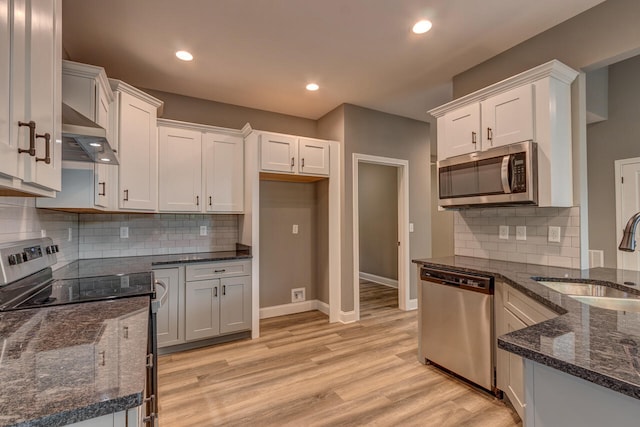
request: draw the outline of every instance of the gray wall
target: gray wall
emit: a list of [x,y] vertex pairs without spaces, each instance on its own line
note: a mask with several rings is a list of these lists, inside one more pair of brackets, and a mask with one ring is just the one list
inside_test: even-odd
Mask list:
[[432,202],[431,207],[432,234],[431,238],[432,246],[432,252],[431,256],[435,258],[450,256],[454,255],[454,212],[450,211],[438,211],[437,167],[435,163],[431,167],[431,198]]
[[[319,120],[318,133],[320,138],[334,139],[342,142],[342,155],[344,159],[344,167],[342,175],[342,233],[343,238],[341,250],[342,265],[341,284],[341,310],[346,312],[354,310],[353,291],[353,240],[352,159],[354,153],[364,154],[409,160],[409,220],[414,223],[415,232],[410,234],[409,255],[411,259],[429,257],[431,245],[430,200],[429,196],[430,182],[429,164],[430,160],[429,124],[419,121],[347,104],[345,104]],[[410,290],[410,298],[416,298],[417,269],[411,267]],[[339,130],[342,121],[343,131]]]
[[385,278],[398,280],[398,226],[398,214],[397,210],[398,200],[398,193],[397,188],[398,180],[396,167],[375,164],[361,163],[358,169],[359,175],[358,179],[359,185],[358,193],[359,197],[359,228],[360,272],[371,274]]
[[[312,300],[318,298],[317,285],[317,262],[318,256],[317,186],[313,183],[302,183],[267,181],[260,181],[260,307],[267,307],[291,303],[291,289],[304,287],[306,291],[306,300]],[[299,234],[292,234],[292,224],[299,224]]]
[[253,129],[263,130],[312,137],[316,137],[316,121],[309,119],[218,102],[148,89],[141,89],[164,102],[163,118],[230,128],[235,129],[241,129],[246,123],[250,123]]
[[614,160],[636,157],[640,157],[640,55],[628,60],[609,66],[608,120],[592,124],[587,127],[588,151],[588,179],[590,204],[589,209],[589,227],[590,249],[604,250],[604,259],[605,267],[616,267],[618,236],[616,232],[616,220]]
[[640,51],[640,0],[608,0],[484,62],[458,75],[453,77],[453,93],[456,98],[553,59],[557,59],[576,69],[595,68],[632,56]]

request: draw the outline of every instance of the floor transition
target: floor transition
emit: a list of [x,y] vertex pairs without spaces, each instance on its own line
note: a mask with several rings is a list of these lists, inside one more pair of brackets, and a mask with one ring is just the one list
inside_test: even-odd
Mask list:
[[159,358],[159,380],[160,424],[164,427],[199,426],[357,426],[365,425],[388,426],[521,426],[518,417],[509,406],[430,366],[421,365],[417,360],[417,311],[404,312],[397,309],[397,291],[380,285],[361,283],[361,322],[349,324],[329,324],[325,315],[317,311],[261,320],[261,338],[168,355]]

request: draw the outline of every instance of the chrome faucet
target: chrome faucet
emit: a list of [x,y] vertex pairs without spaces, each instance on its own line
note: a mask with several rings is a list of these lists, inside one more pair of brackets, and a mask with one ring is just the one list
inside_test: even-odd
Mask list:
[[622,239],[619,245],[619,250],[629,252],[634,252],[636,244],[635,237],[636,226],[640,220],[640,211],[631,217],[627,223],[624,230]]

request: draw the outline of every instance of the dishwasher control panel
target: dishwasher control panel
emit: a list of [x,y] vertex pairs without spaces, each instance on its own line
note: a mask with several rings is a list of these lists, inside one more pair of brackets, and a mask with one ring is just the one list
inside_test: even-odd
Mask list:
[[420,270],[420,276],[421,280],[434,282],[446,285],[459,287],[464,289],[473,290],[478,292],[494,294],[494,278],[492,277],[463,271],[449,270],[423,266]]

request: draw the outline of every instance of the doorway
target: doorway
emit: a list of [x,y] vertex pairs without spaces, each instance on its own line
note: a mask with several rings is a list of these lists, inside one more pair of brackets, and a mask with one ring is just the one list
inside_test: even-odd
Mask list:
[[[618,245],[624,228],[631,216],[640,211],[640,157],[615,161],[616,203],[616,248]],[[617,268],[628,270],[640,270],[640,252],[636,251],[632,252],[628,252],[617,250]]]
[[[360,291],[361,273],[368,282],[376,282],[387,288],[384,293],[388,295],[390,288],[397,287],[397,306],[402,310],[412,309],[409,300],[409,280],[410,276],[409,243],[408,169],[408,161],[404,160],[360,154],[353,154],[353,240],[354,302],[355,320],[360,319]],[[360,192],[377,191],[366,184],[360,182],[361,168],[369,176],[378,175],[382,186],[378,190],[381,194],[383,189],[387,195],[384,205],[378,207],[376,212],[360,212]],[[377,233],[381,238],[378,244],[385,247],[375,251],[368,247],[363,249],[368,259],[361,264],[361,244],[376,245],[376,239],[371,239],[371,236],[361,236],[361,220],[369,226],[373,223]],[[378,220],[382,222],[376,227],[375,222]],[[395,187],[395,191],[389,191],[389,187]],[[388,224],[391,220],[396,224]]]

